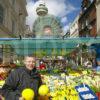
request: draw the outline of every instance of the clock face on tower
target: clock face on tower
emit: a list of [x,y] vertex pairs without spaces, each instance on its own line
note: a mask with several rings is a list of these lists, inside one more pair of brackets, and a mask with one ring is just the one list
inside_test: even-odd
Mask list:
[[53,34],[52,35],[52,30],[50,26],[44,26],[43,31],[45,36],[52,36]]

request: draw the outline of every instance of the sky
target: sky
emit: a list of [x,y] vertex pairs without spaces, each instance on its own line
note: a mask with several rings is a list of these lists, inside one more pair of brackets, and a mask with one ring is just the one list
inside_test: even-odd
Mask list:
[[27,25],[30,25],[31,30],[33,25],[33,24],[36,18],[38,17],[36,13],[36,9],[39,5],[41,2],[45,2],[46,6],[48,9],[48,13],[54,15],[55,17],[59,17],[61,24],[63,28],[63,32],[66,33],[68,29],[70,24],[74,21],[75,17],[78,16],[79,13],[81,8],[81,4],[82,0],[27,0],[27,6],[26,6],[28,14],[26,22]]

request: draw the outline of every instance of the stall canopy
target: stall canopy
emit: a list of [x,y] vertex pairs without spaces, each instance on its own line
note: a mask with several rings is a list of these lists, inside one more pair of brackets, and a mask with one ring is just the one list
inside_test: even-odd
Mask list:
[[40,51],[42,50],[47,52],[47,54],[51,54],[52,50],[56,49],[55,50],[59,53],[59,51],[63,49],[69,52],[70,52],[78,46],[76,45],[83,43],[87,44],[100,43],[100,39],[99,37],[97,38],[91,38],[93,37],[89,38],[85,38],[86,37],[82,38],[64,38],[66,39],[58,38],[51,38],[53,39],[47,38],[49,39],[45,38],[21,38],[23,39],[15,38],[1,38],[0,41],[0,45],[11,45],[12,49],[13,47],[14,49],[16,53],[16,54],[21,55],[32,54],[37,51],[40,50]]

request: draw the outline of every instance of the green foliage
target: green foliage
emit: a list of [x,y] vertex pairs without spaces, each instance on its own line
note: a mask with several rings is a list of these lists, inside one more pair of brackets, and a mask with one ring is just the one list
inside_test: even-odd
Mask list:
[[38,50],[34,53],[37,57],[41,58],[46,55],[46,51],[45,51],[41,49],[39,50]]
[[87,73],[90,74],[93,72],[92,70],[88,69],[87,68]]
[[41,74],[47,74],[47,70],[45,69],[43,70],[42,70],[37,71]]
[[100,87],[98,88],[95,86],[91,86],[90,88],[92,89],[94,93],[99,92],[100,92]]
[[56,49],[53,49],[52,54],[52,56],[56,56],[57,54],[57,53]]
[[77,68],[77,69],[82,71],[83,70],[84,70],[83,66],[81,65],[80,64]]
[[41,52],[42,56],[46,56],[47,54],[45,50],[42,50]]
[[60,72],[59,69],[54,69],[53,72],[54,74],[58,74]]

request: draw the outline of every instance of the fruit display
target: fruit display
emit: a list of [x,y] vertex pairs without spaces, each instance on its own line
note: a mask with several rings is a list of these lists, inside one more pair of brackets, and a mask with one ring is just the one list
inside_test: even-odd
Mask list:
[[34,91],[32,89],[28,88],[27,88],[23,90],[22,93],[22,97],[26,100],[33,100],[34,96]]
[[[38,91],[39,95],[39,96],[43,97],[47,98],[50,97],[50,99],[51,100],[80,100],[79,92],[82,92],[90,90],[86,87],[77,89],[79,90],[77,91],[75,87],[80,85],[81,84],[86,84],[92,89],[94,93],[99,92],[100,92],[100,74],[93,70],[89,69],[82,70],[84,69],[78,70],[74,70],[70,69],[64,72],[60,72],[60,70],[56,69],[49,72],[48,74],[48,70],[43,70],[40,72],[43,84],[43,85],[40,86]],[[9,70],[7,69],[9,68],[4,68],[0,67],[0,71],[1,73],[0,75],[3,77],[0,77],[0,87],[1,89],[3,85],[5,81],[4,81],[7,75]],[[34,98],[34,91],[33,91],[29,89],[25,89],[24,91],[23,89],[22,96],[27,99],[24,100],[32,100],[28,98]],[[94,98],[94,95],[93,95],[89,93],[87,94],[82,95],[82,97],[86,99],[90,98]],[[7,73],[7,74],[4,73],[8,72]],[[44,98],[42,99],[45,100]],[[45,99],[48,100],[49,100],[49,99]],[[2,74],[3,73],[5,74]]]
[[[94,87],[98,89],[99,89],[98,91],[99,91],[100,92],[100,77],[99,79],[100,75],[100,74],[98,74],[95,72],[91,70],[82,70],[81,72],[75,71],[71,71],[70,69],[70,72],[66,74],[67,73],[61,73],[57,75],[58,74],[41,74],[42,79],[43,83],[47,85],[48,86],[50,91],[50,95],[52,99],[50,100],[67,100],[65,99],[70,100],[79,100],[79,95],[75,88],[75,86],[77,86],[81,84],[87,84],[91,89],[92,90],[93,90],[95,94],[97,91],[94,91],[93,88]],[[79,88],[79,92],[86,91],[88,91],[88,88],[86,87],[82,88]],[[85,98],[89,98],[89,97],[93,98],[93,95],[91,94],[87,94],[82,96]]]
[[2,88],[2,87],[5,82],[4,80],[0,80],[0,88]]
[[38,92],[40,96],[44,96],[48,94],[49,90],[50,89],[46,86],[48,85],[41,85],[39,88]]
[[4,83],[6,78],[11,70],[12,69],[16,67],[15,64],[1,64],[0,67],[0,87],[1,89]]
[[0,67],[0,80],[4,80],[7,76],[9,69],[7,68]]
[[5,82],[5,80],[8,74],[8,70],[10,69],[4,67],[0,67],[0,88],[2,88],[2,87]]
[[61,87],[56,90],[52,91],[50,94],[52,98],[52,100],[62,100],[66,99],[71,100],[78,100],[79,98],[77,91],[76,92],[75,88],[71,87],[67,87],[66,85],[62,85]]

